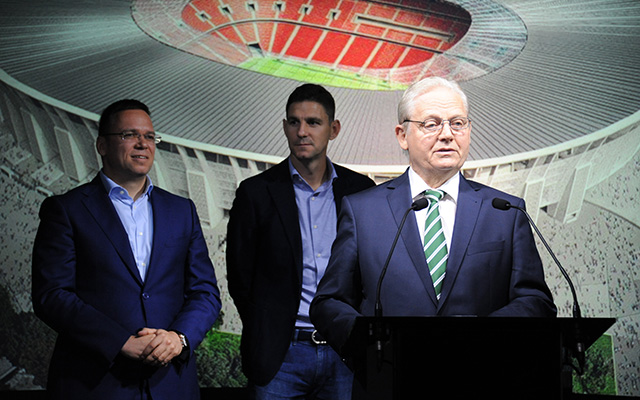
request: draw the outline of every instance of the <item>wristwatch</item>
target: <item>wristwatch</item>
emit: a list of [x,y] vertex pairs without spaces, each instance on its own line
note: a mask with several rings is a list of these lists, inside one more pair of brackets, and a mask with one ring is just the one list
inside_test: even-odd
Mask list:
[[177,332],[176,332],[180,340],[183,350],[188,347],[188,343],[185,335],[181,333]]

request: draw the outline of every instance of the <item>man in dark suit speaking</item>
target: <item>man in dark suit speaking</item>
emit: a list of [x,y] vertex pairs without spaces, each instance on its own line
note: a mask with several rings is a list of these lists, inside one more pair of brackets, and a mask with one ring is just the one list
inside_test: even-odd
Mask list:
[[249,380],[252,398],[259,399],[311,398],[339,400],[350,399],[353,376],[341,359],[315,330],[309,319],[308,309],[317,285],[325,270],[336,233],[340,201],[344,196],[375,185],[369,178],[333,163],[327,157],[327,143],[337,137],[341,129],[340,121],[335,118],[335,103],[330,93],[320,85],[306,84],[295,89],[288,99],[283,129],[290,149],[290,156],[268,170],[241,183],[237,190],[228,225],[227,246],[227,265],[229,290],[239,312],[243,325],[241,348],[243,370]]
[[40,224],[35,241],[33,255],[33,302],[35,314],[59,333],[50,366],[47,388],[49,399],[200,399],[194,351],[217,318],[221,305],[214,269],[209,257],[194,203],[153,186],[148,174],[153,164],[156,146],[160,139],[155,133],[147,106],[137,100],[121,100],[107,107],[100,118],[96,147],[104,166],[94,180],[62,195],[45,199],[40,210]]
[[527,219],[521,213],[500,211],[492,208],[492,198],[499,197],[524,208],[523,200],[464,178],[460,172],[469,152],[471,128],[466,97],[457,84],[440,78],[427,78],[407,89],[398,107],[398,124],[395,129],[397,139],[402,149],[408,151],[410,166],[404,174],[375,188],[345,197],[339,219],[339,228],[325,276],[320,283],[311,307],[311,320],[323,336],[337,349],[343,349],[357,316],[374,316],[378,279],[403,216],[415,197],[425,196],[429,201],[429,207],[409,214],[391,259],[381,289],[381,301],[385,316],[449,316],[454,315],[555,317],[556,310],[544,278],[542,265]]

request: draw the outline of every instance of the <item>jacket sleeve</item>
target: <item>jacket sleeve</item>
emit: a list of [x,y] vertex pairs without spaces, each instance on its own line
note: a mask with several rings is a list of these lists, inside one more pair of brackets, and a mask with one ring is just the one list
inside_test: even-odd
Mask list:
[[356,317],[361,316],[359,310],[362,299],[360,279],[357,230],[353,213],[348,196],[342,200],[342,208],[339,220],[337,236],[334,242],[330,259],[326,272],[320,282],[310,309],[310,315],[312,323],[327,340],[335,350],[343,354],[345,345],[355,322]]
[[188,248],[184,262],[184,303],[172,323],[167,329],[181,332],[186,336],[189,343],[190,355],[194,351],[211,328],[218,316],[221,308],[220,294],[213,264],[210,259],[207,246],[193,200],[188,200],[189,205],[191,233]]
[[256,262],[255,245],[257,239],[257,229],[256,212],[246,184],[241,183],[236,192],[236,196],[231,209],[227,229],[227,248],[226,253],[227,275],[229,292],[243,321],[247,313],[251,297],[250,292],[252,287],[254,274],[253,270]]
[[80,234],[77,226],[74,226],[69,215],[68,207],[65,207],[59,197],[49,197],[43,202],[39,215],[41,220],[34,243],[32,266],[32,297],[35,314],[63,337],[69,338],[80,345],[93,350],[102,356],[103,362],[112,363],[126,341],[132,333],[120,324],[83,300],[77,293],[78,272],[76,235]]

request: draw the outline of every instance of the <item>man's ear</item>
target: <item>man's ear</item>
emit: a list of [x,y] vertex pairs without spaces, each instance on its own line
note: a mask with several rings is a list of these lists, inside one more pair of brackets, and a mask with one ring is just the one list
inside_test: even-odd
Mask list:
[[401,148],[404,150],[408,150],[407,135],[408,133],[403,124],[398,124],[400,125],[396,125],[395,129],[396,137],[399,143]]
[[339,135],[341,128],[341,124],[339,120],[335,119],[331,124],[332,131],[330,136],[329,139],[331,140],[335,139]]
[[106,146],[107,148],[106,138],[103,136],[99,136],[96,140],[96,149],[99,154],[104,157],[105,156],[107,151]]

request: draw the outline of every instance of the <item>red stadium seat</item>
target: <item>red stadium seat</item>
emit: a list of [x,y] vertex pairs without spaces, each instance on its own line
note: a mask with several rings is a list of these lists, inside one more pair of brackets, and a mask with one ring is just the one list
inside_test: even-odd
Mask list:
[[[200,32],[210,32],[210,38],[199,40],[204,46],[190,46],[193,52],[216,61],[234,64],[244,62],[253,56],[248,45],[259,47],[264,53],[303,62],[315,62],[340,68],[383,79],[410,82],[418,75],[426,73],[429,66],[426,62],[436,54],[446,51],[465,35],[470,23],[469,15],[464,9],[449,4],[409,0],[387,0],[384,4],[358,0],[226,0],[222,2],[215,0],[193,0],[182,9],[182,20],[191,28]],[[206,55],[207,49],[211,49],[211,55]]]
[[333,64],[336,61],[346,45],[349,41],[350,35],[343,33],[333,32],[329,32],[323,40],[318,50],[315,54],[313,58],[314,61]]
[[341,59],[341,64],[352,67],[362,67],[367,59],[371,54],[371,53],[377,45],[377,41],[373,39],[369,39],[360,37],[356,37],[345,56]]
[[319,29],[301,26],[300,25],[295,37],[286,50],[286,55],[304,59],[308,57],[311,51],[316,44],[322,33]]

